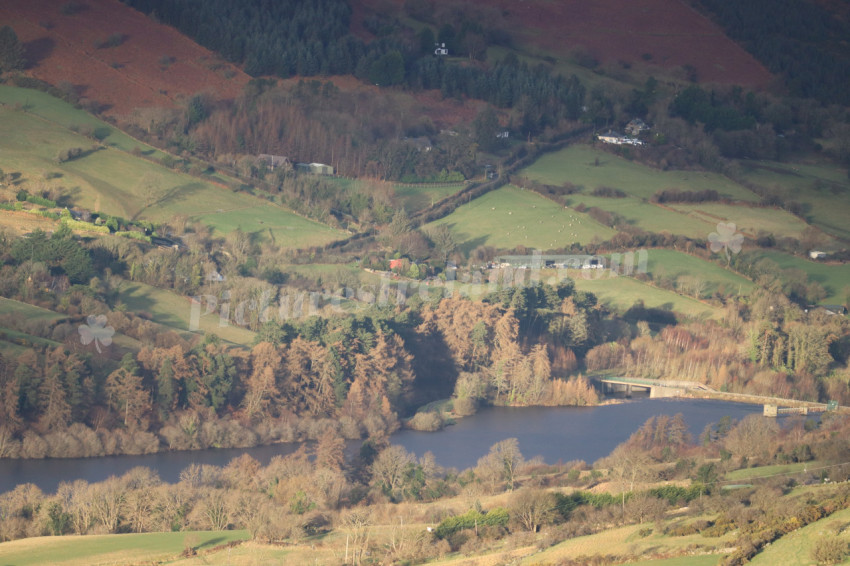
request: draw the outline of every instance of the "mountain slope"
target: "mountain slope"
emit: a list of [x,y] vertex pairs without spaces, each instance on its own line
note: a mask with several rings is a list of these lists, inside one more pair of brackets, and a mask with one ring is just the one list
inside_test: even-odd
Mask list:
[[56,85],[65,82],[80,98],[98,102],[107,115],[118,117],[129,114],[134,108],[155,106],[172,107],[183,98],[202,91],[209,92],[220,98],[234,98],[250,78],[240,70],[227,63],[170,27],[157,22],[115,0],[101,0],[85,2],[69,2],[65,0],[6,0],[0,4],[0,22],[11,26],[25,46],[30,75]]

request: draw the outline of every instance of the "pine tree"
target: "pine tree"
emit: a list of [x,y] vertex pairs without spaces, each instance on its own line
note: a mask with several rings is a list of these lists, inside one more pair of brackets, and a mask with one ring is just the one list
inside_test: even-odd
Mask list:
[[5,25],[0,28],[0,73],[22,69],[25,67],[26,63],[24,56],[24,48],[13,29],[9,25]]

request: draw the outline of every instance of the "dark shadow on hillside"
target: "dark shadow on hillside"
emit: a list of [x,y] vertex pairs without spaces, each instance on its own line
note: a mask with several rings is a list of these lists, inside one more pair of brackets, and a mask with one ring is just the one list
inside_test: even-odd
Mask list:
[[23,44],[24,48],[25,57],[27,64],[26,68],[29,69],[35,67],[42,61],[51,55],[57,43],[50,37],[45,36],[25,43]]
[[137,220],[143,211],[153,206],[165,207],[170,203],[174,203],[183,200],[187,200],[195,193],[201,190],[204,186],[200,183],[188,183],[190,184],[175,186],[168,190],[149,206],[142,207],[139,211],[132,215],[132,220]]
[[226,539],[223,537],[216,537],[211,539],[204,542],[195,548],[200,549],[207,547],[213,547],[221,543],[225,542]]
[[479,246],[485,245],[488,239],[488,236],[483,236],[469,240],[465,241],[458,247],[466,254],[468,254],[473,250]]

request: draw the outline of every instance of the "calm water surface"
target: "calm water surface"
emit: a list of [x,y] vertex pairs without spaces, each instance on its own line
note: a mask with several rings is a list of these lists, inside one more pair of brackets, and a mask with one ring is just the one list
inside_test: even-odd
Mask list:
[[[651,416],[683,414],[693,436],[697,438],[706,425],[727,416],[737,419],[762,411],[762,406],[706,400],[643,399],[620,404],[586,408],[538,407],[530,408],[489,407],[439,432],[427,433],[405,430],[392,435],[391,442],[400,445],[420,456],[430,450],[440,465],[462,469],[474,466],[479,458],[487,453],[492,445],[507,438],[518,438],[521,453],[528,459],[540,455],[548,463],[582,460],[590,463],[610,453],[617,445],[625,440]],[[170,452],[138,456],[114,456],[95,458],[32,460],[0,460],[0,493],[13,489],[17,484],[34,483],[47,493],[55,491],[60,482],[84,479],[90,482],[102,481],[113,475],[119,476],[140,465],[156,470],[164,481],[176,483],[182,470],[193,463],[223,466],[236,457],[246,452],[265,466],[273,456],[293,453],[299,444],[283,444],[245,449],[213,449],[200,451]],[[355,451],[359,444],[349,446]]]

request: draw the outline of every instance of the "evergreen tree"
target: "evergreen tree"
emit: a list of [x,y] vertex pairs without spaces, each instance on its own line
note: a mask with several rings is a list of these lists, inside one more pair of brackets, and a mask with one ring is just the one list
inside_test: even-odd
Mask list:
[[26,64],[24,56],[24,48],[13,29],[9,25],[0,26],[0,73],[23,69]]

